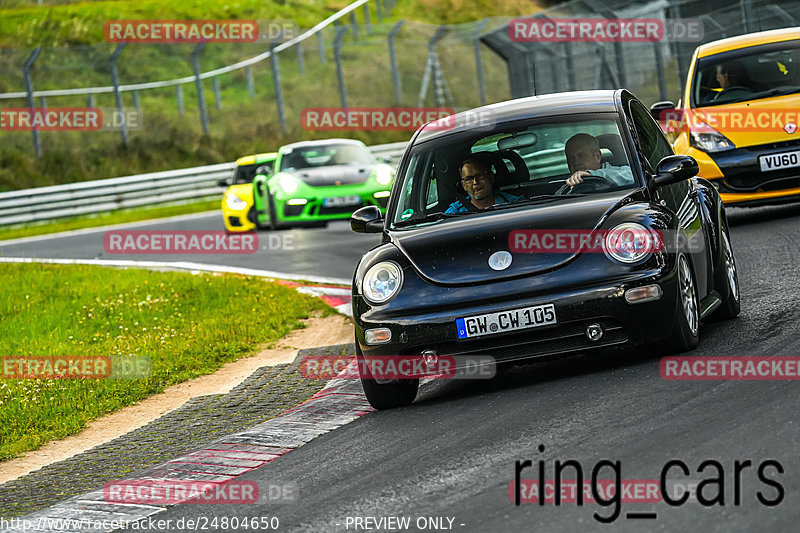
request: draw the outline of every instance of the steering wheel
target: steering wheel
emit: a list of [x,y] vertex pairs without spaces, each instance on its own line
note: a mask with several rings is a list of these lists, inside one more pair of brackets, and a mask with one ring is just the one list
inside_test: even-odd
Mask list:
[[744,86],[731,86],[718,93],[715,100],[723,99],[732,95],[736,96],[736,93],[746,93],[743,95],[752,94],[755,92],[748,87]]
[[749,92],[753,92],[753,90],[746,86],[731,86],[720,92],[724,93],[729,91],[742,90]]
[[579,183],[570,189],[568,185],[565,184],[556,194],[567,195],[580,192],[596,192],[615,187],[618,185],[616,184],[605,177],[597,175],[588,175],[582,177],[583,181]]

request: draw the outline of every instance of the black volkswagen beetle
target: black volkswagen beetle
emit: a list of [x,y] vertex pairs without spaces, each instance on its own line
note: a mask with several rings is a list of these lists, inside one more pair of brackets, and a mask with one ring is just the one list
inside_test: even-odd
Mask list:
[[[455,115],[452,124],[428,124],[415,133],[400,164],[385,220],[377,207],[365,207],[352,214],[351,227],[355,232],[383,233],[382,243],[361,257],[351,288],[358,359],[390,355],[418,357],[430,365],[437,357],[490,356],[498,363],[625,345],[660,344],[670,352],[688,351],[698,344],[699,323],[707,318],[734,318],[740,310],[738,279],[723,205],[714,186],[696,176],[699,167],[691,157],[676,155],[649,112],[628,90],[563,93],[504,102]],[[369,365],[360,365],[361,378],[368,401],[379,410],[412,403],[420,380],[371,376]]]

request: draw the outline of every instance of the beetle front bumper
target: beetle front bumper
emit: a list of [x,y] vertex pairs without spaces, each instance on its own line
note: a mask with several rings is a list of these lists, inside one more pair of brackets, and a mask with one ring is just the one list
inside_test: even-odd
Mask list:
[[[489,356],[499,363],[554,356],[622,345],[642,345],[666,339],[672,330],[677,294],[677,271],[669,270],[655,277],[651,273],[638,279],[568,290],[558,291],[526,297],[523,290],[518,291],[519,297],[486,305],[477,304],[454,311],[431,309],[427,312],[383,318],[378,310],[374,309],[359,295],[354,295],[353,303],[356,337],[361,351],[365,356],[421,354],[426,351],[458,359],[463,356]],[[517,309],[550,303],[555,305],[556,324],[485,335],[459,340],[455,321],[460,318]],[[656,283],[661,287],[662,295],[659,299],[638,303],[629,303],[625,297],[626,290]],[[391,340],[385,344],[369,345],[365,342],[365,330],[373,328],[390,328]],[[600,338],[590,338],[588,331],[590,325],[596,333],[597,325],[603,330]],[[518,280],[523,287],[525,280]]]

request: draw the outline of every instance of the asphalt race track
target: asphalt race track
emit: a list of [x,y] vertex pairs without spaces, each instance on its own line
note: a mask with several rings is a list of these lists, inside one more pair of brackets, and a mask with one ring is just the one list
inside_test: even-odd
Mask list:
[[[398,531],[381,518],[410,517],[410,530],[509,531],[797,531],[796,509],[800,503],[800,383],[791,381],[666,381],[659,376],[659,355],[628,350],[503,369],[489,381],[434,381],[423,385],[415,404],[408,408],[368,414],[238,478],[257,481],[262,488],[287,479],[298,485],[298,500],[282,504],[226,505],[176,505],[156,518],[173,520],[204,517],[279,517],[279,531]],[[798,295],[800,291],[800,206],[790,205],[750,210],[728,210],[742,293],[742,313],[737,320],[703,325],[695,356],[800,356]],[[667,461],[678,458],[688,466],[688,476],[673,468],[669,479],[687,485],[721,475],[714,467],[697,470],[705,460],[717,460],[723,468],[722,487],[708,486],[706,496],[724,493],[724,505],[703,506],[693,499],[675,508],[663,503],[621,503],[619,516],[611,525],[601,524],[593,515],[611,516],[615,507],[512,503],[508,489],[515,476],[515,461],[528,459],[535,465],[523,471],[522,478],[535,478],[539,462],[545,462],[545,478],[553,479],[553,462],[572,459],[579,463],[587,477],[599,460],[619,461],[622,480],[657,480]],[[322,230],[296,230],[298,248],[246,257],[216,256],[209,261],[261,268],[349,278],[357,256],[376,242],[376,237],[351,234],[343,222]],[[103,247],[96,234],[1,247],[4,256],[93,257]],[[758,467],[770,459],[778,462],[783,473],[768,467],[765,475],[779,484],[780,490],[759,480]],[[218,229],[220,221],[209,218],[171,229]],[[741,499],[736,503],[734,461],[752,461],[740,474]],[[769,502],[781,501],[772,508],[759,502],[758,493]]]
[[[337,278],[350,283],[356,263],[360,255],[380,242],[380,237],[375,235],[356,234],[349,229],[349,221],[330,222],[327,228],[290,229],[273,232],[258,232],[259,250],[254,253],[216,254],[130,254],[108,253],[104,250],[103,236],[106,230],[77,231],[70,235],[55,238],[39,237],[16,244],[5,244],[0,240],[0,257],[25,257],[73,259],[110,259],[164,261],[187,261],[250,268],[292,274]],[[125,226],[123,230],[148,231],[188,231],[193,230],[224,231],[221,213],[188,216],[166,222],[151,222]]]

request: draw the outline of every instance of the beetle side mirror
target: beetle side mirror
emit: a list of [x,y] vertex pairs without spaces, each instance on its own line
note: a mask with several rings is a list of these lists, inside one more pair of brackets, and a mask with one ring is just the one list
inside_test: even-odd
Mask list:
[[377,206],[372,205],[363,207],[354,212],[351,216],[350,221],[351,230],[360,233],[378,233],[382,232],[384,222],[380,210]]
[[682,155],[671,155],[662,159],[657,166],[656,175],[652,180],[653,185],[657,187],[671,184],[690,179],[698,174],[699,170],[699,166],[695,159],[690,156]]
[[219,179],[217,182],[218,186],[223,187],[228,187],[229,185],[228,178],[222,178],[224,179]]

